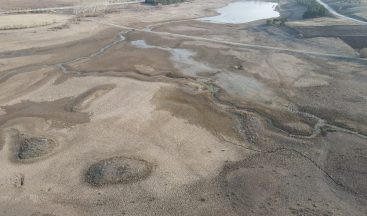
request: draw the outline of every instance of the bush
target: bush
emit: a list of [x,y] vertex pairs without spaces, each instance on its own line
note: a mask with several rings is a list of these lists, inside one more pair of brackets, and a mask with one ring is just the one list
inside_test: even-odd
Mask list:
[[287,21],[287,19],[285,18],[276,18],[274,19],[267,19],[266,22],[267,25],[284,26],[285,26],[285,25]]
[[319,17],[323,16],[327,13],[327,9],[316,1],[314,0],[297,0],[297,4],[298,3],[307,7],[307,9],[305,13],[304,11],[303,17],[304,19],[309,18]]

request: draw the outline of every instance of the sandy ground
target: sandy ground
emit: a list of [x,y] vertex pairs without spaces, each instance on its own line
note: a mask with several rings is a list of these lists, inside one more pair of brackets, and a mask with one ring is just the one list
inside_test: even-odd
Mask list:
[[[0,179],[0,215],[8,216],[85,215],[337,215],[367,215],[367,209],[367,156],[367,87],[367,62],[356,55],[354,50],[341,39],[331,37],[301,38],[295,30],[297,26],[314,26],[339,24],[341,20],[329,18],[294,22],[286,27],[266,26],[264,20],[241,25],[226,25],[202,23],[192,19],[216,13],[211,9],[225,5],[228,0],[214,1],[208,0],[161,7],[132,5],[101,17],[85,18],[76,21],[72,15],[67,15],[69,21],[60,27],[48,26],[0,32]],[[239,46],[243,43],[261,45],[261,47]]]

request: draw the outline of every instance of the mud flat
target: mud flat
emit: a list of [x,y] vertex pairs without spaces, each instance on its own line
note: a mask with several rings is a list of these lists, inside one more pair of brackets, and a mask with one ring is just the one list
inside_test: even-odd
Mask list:
[[[230,4],[229,0],[195,0],[176,5],[156,6],[137,4],[116,8],[110,13],[96,17],[77,17],[69,14],[67,25],[56,29],[53,25],[0,31],[0,190],[0,216],[59,215],[71,216],[116,215],[313,215],[348,215],[365,216],[367,211],[366,153],[367,139],[367,64],[343,38],[350,29],[353,36],[364,31],[348,20],[326,17],[301,21],[297,15],[303,9],[287,0],[282,0],[277,4],[281,17],[290,17],[291,21],[282,26],[266,24],[265,20],[225,24],[199,21],[199,18],[217,16],[216,10]],[[46,4],[75,4],[65,0]]]

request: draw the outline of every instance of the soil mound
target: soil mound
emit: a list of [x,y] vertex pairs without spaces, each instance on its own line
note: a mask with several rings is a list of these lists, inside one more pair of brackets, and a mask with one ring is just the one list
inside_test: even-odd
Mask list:
[[95,186],[99,186],[111,184],[126,183],[138,182],[146,178],[150,175],[152,168],[149,163],[143,160],[123,157],[114,157],[108,159],[102,160],[90,166],[86,173],[86,181],[90,184]]
[[19,160],[28,160],[38,158],[48,154],[52,152],[52,150],[57,146],[56,142],[51,139],[42,137],[32,137],[20,136],[18,140],[17,141],[17,145],[18,147],[16,153],[16,158]]

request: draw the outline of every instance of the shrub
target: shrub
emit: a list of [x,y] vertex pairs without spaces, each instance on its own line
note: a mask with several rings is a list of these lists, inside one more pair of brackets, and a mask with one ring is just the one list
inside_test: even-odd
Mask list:
[[266,22],[267,25],[281,26],[285,26],[285,25],[287,21],[287,19],[285,18],[277,18],[273,19],[267,19]]
[[298,3],[305,6],[308,9],[304,12],[303,17],[304,19],[309,18],[319,17],[323,16],[327,13],[327,9],[322,5],[320,4],[315,0],[297,0],[297,4]]

